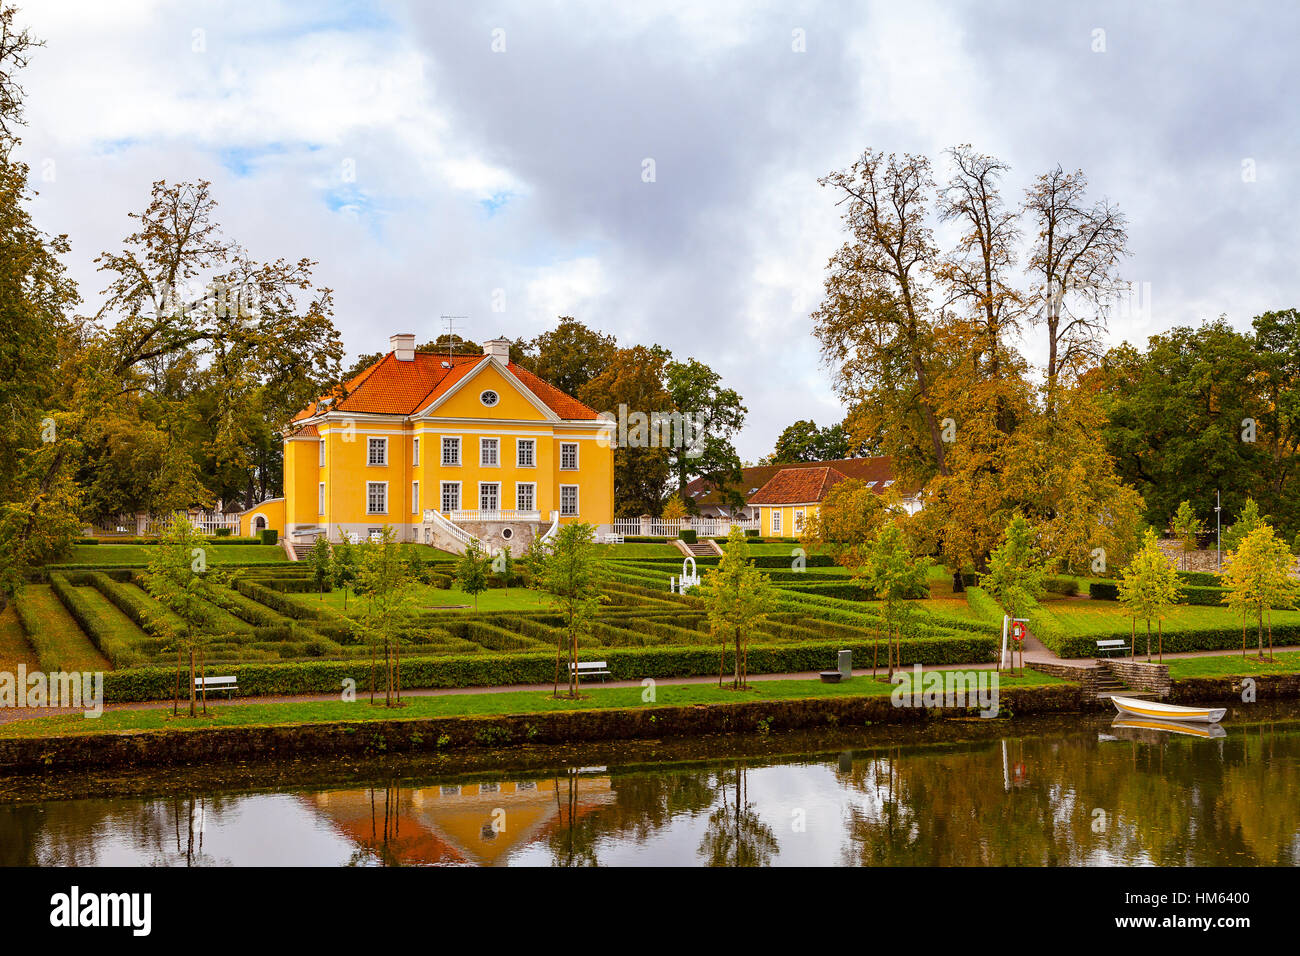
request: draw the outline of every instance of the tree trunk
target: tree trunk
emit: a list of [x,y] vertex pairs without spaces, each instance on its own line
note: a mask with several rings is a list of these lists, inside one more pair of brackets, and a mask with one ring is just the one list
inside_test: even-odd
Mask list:
[[202,696],[202,713],[207,717],[206,702],[206,675],[205,652],[200,651],[200,675],[203,681]]
[[191,647],[189,654],[190,699],[189,717],[197,717],[197,705],[196,690],[194,686],[195,672],[195,656],[194,651]]
[[1148,618],[1147,620],[1146,627],[1147,631],[1146,650],[1147,661],[1150,662],[1151,658],[1150,647],[1150,623]]
[[1161,664],[1163,661],[1162,637],[1163,631],[1163,623],[1162,619],[1158,623],[1158,659]]
[[178,710],[179,690],[183,666],[182,651],[178,646],[176,676],[173,703],[173,717],[178,716]]

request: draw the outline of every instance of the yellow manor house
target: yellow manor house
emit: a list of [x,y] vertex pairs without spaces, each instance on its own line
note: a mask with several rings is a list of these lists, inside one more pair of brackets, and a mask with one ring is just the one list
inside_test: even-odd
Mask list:
[[306,544],[322,533],[337,542],[343,534],[363,536],[391,526],[401,538],[461,553],[473,537],[494,550],[506,544],[519,552],[532,538],[566,522],[583,521],[605,534],[613,527],[614,423],[509,360],[509,339],[486,342],[483,355],[457,356],[416,351],[413,333],[391,336],[391,352],[331,394],[296,415],[284,441],[284,498],[266,502],[244,513],[244,533],[275,527],[296,544]]

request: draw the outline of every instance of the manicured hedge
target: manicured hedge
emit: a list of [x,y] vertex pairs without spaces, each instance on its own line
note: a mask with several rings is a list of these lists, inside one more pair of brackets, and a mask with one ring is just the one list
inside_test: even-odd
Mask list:
[[1004,616],[1004,612],[1000,605],[981,587],[971,585],[966,587],[965,594],[968,606],[973,610],[980,620],[995,624],[1000,628]]
[[[108,545],[159,545],[162,541],[162,537],[131,537],[122,536],[101,538],[93,537],[74,538],[72,543],[79,546]],[[203,540],[213,544],[230,545],[259,545],[263,543],[259,537],[245,537],[221,536],[220,529],[216,535],[208,536],[203,536]]]
[[[430,657],[402,657],[401,682],[405,688],[490,686],[516,684],[548,683],[554,678],[555,656],[553,648],[548,652]],[[368,659],[243,664],[220,668],[220,674],[237,674],[242,696],[340,693],[345,679],[353,679],[360,694],[368,687],[370,668]],[[710,644],[687,647],[666,646],[602,648],[594,652],[607,662],[616,680],[717,675],[719,662],[717,646]],[[872,658],[872,642],[835,642],[798,644],[756,645],[749,648],[748,661],[750,674],[819,671],[834,666],[839,649],[853,650],[855,667],[865,666]],[[997,642],[993,637],[972,635],[968,637],[902,640],[900,661],[904,667],[916,663],[931,665],[995,660]],[[145,667],[105,674],[105,697],[110,702],[169,699],[173,691],[175,668]],[[208,675],[216,676],[210,665]]]
[[1218,587],[1222,585],[1222,578],[1218,573],[1205,572],[1177,571],[1177,576],[1183,584],[1200,587]]
[[1078,582],[1075,578],[1062,576],[1048,576],[1043,579],[1044,591],[1071,596],[1078,595]]
[[61,671],[66,669],[56,638],[49,630],[49,622],[32,605],[24,594],[20,593],[14,597],[15,611],[28,640],[35,652],[39,668],[48,674]]
[[144,656],[139,649],[106,626],[96,609],[92,607],[63,574],[51,574],[50,584],[54,592],[86,635],[115,668],[128,668],[140,663]]
[[1089,582],[1089,597],[1095,600],[1100,600],[1117,601],[1119,597],[1118,586],[1118,582],[1111,580],[1094,580]]

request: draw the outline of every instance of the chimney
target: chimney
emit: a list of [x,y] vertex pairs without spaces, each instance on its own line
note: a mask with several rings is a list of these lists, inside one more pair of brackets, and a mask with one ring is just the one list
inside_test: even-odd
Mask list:
[[390,346],[394,354],[395,359],[399,361],[413,361],[415,354],[415,335],[410,333],[396,334],[390,336]]
[[510,339],[504,337],[500,337],[486,342],[484,346],[484,354],[492,358],[497,360],[503,364],[507,364],[509,360],[509,350],[512,343]]

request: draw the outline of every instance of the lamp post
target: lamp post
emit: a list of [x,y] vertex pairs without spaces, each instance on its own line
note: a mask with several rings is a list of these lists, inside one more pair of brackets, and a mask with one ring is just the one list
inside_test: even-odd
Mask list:
[[1216,570],[1221,572],[1221,515],[1220,492],[1216,489],[1216,504],[1215,508],[1216,518]]

